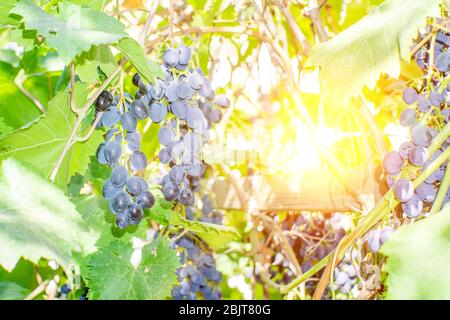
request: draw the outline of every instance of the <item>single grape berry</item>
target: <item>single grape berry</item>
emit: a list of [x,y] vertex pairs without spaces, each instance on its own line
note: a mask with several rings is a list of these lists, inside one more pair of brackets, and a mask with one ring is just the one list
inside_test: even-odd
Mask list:
[[136,198],[136,202],[140,207],[145,208],[150,208],[154,205],[155,199],[153,195],[150,191],[143,191],[145,192],[141,192]]
[[137,71],[133,76],[132,78],[132,82],[134,86],[138,87],[140,79],[141,79],[140,75]]
[[400,202],[405,202],[409,200],[410,200],[414,193],[414,188],[412,182],[406,179],[401,178],[394,183],[393,190],[396,197]]
[[135,205],[130,205],[127,210],[127,213],[130,219],[131,224],[139,224],[144,216],[143,211],[141,208]]
[[113,96],[110,92],[105,90],[99,95],[96,101],[96,109],[98,112],[105,111],[108,109],[113,101],[114,97]]

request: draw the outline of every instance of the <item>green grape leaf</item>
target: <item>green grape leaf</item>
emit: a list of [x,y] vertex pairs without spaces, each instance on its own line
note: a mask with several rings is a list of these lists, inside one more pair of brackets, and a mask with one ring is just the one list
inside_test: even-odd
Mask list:
[[382,72],[396,79],[400,73],[400,58],[409,61],[412,42],[417,35],[418,28],[425,24],[428,16],[439,16],[439,6],[440,0],[387,0],[368,15],[332,39],[313,48],[312,54],[307,61],[307,67],[320,67],[321,94],[330,108],[345,107],[353,96],[359,95],[364,86],[373,89]]
[[[5,124],[13,129],[16,129],[31,121],[32,121],[41,115],[41,113],[31,100],[22,93],[14,81],[16,74],[15,69],[13,69],[11,65],[1,62],[0,63],[0,112]],[[38,76],[28,78],[22,85],[41,102],[45,107],[49,98],[49,93],[48,80],[47,76]]]
[[104,7],[106,5],[110,2],[112,1],[110,0],[68,0],[71,2],[79,5],[86,6],[90,7],[94,9],[99,10],[101,11]]
[[412,225],[402,227],[382,246],[381,252],[388,256],[384,270],[388,273],[386,282],[387,286],[387,299],[401,299],[414,300],[435,299],[450,300],[450,279],[449,275],[450,255],[450,206],[439,213],[417,222]]
[[22,300],[27,296],[28,292],[28,290],[15,283],[11,282],[0,282],[0,300]]
[[[42,175],[48,177],[53,169],[75,124],[75,116],[70,109],[70,93],[68,89],[67,91],[58,93],[48,104],[48,111],[33,123],[7,134],[0,142],[0,161],[12,156],[21,161],[26,162],[32,165],[40,171]],[[67,153],[62,163],[55,180],[58,185],[65,188],[71,177],[77,172],[84,173],[89,163],[91,155],[95,154],[98,145],[103,141],[102,136],[100,131],[96,130],[88,141],[74,144]],[[75,90],[75,100],[77,106],[81,106],[86,99],[87,93],[87,87],[79,83],[76,83]]]
[[44,179],[35,171],[11,158],[2,162],[0,177],[0,263],[6,270],[11,271],[22,256],[36,264],[41,257],[55,260],[67,270],[71,268],[76,262],[75,254],[89,254],[95,250],[96,237],[88,231],[74,205],[64,194],[61,190]]
[[13,130],[12,129],[12,128],[7,125],[4,120],[4,119],[0,117],[0,140],[6,135]]
[[93,46],[88,53],[83,53],[77,61],[75,68],[75,72],[79,77],[81,81],[89,83],[94,83],[100,81],[98,72],[96,71],[98,66],[108,77],[112,73],[117,66],[116,62],[109,46],[105,45],[100,45],[98,46]]
[[179,213],[172,210],[173,204],[163,199],[159,192],[151,190],[155,196],[155,204],[150,210],[150,218],[163,225],[179,226],[196,234],[206,242],[212,249],[219,250],[224,248],[232,241],[237,241],[240,237],[238,231],[232,227],[197,221],[189,220],[180,215]]
[[162,299],[170,296],[172,287],[177,282],[175,271],[179,267],[180,263],[175,251],[170,248],[166,239],[158,238],[142,248],[142,258],[139,264],[135,267],[130,261],[133,251],[130,243],[125,243],[121,241],[114,241],[107,247],[95,253],[88,257],[86,264],[82,269],[83,278],[87,281],[89,288],[88,299],[114,300],[116,299],[129,300]]
[[2,27],[6,25],[14,25],[18,23],[18,21],[17,20],[10,17],[10,13],[16,4],[16,0],[3,0],[1,1],[0,2],[0,26]]
[[81,7],[72,3],[63,1],[59,5],[59,10],[56,16],[51,15],[36,5],[30,0],[20,0],[12,11],[12,12],[23,17],[26,29],[35,30],[44,36],[48,45],[53,48],[56,48],[58,52],[65,64],[69,64],[76,56],[90,49],[92,45],[106,44],[115,42],[128,35],[124,31],[124,25],[113,17],[110,17],[100,11],[94,10],[85,6]]
[[119,229],[115,224],[115,216],[108,210],[108,201],[97,196],[93,195],[84,195],[73,198],[72,200],[77,207],[77,210],[81,215],[86,224],[90,226],[92,232],[96,234],[98,238],[96,245],[98,248],[102,248],[106,247],[115,240],[120,240],[129,243],[132,237],[145,238],[146,236],[147,226],[145,222],[135,225],[130,226],[123,230]]
[[164,74],[162,70],[158,64],[154,61],[148,59],[143,48],[133,39],[128,37],[120,40],[116,47],[133,65],[137,70],[143,78],[150,82],[154,82],[155,78],[159,78],[164,79]]

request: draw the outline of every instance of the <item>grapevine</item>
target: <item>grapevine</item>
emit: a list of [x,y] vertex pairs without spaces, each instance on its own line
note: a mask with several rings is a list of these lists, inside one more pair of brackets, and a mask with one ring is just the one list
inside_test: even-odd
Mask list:
[[449,253],[450,204],[450,8],[447,0],[326,1],[168,1],[146,0],[134,1],[8,0],[1,4],[0,25],[0,300],[266,300],[314,300],[450,299]]

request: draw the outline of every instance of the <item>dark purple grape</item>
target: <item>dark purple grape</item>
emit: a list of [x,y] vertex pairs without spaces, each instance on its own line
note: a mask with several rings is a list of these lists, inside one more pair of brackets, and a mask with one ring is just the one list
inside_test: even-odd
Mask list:
[[186,114],[189,107],[188,106],[185,101],[175,101],[170,104],[170,109],[171,111],[178,119],[183,120],[186,118]]
[[432,91],[430,94],[430,100],[431,104],[437,107],[438,107],[445,101],[445,97],[444,95],[439,93],[435,91]]
[[136,118],[140,119],[144,119],[148,117],[148,110],[144,103],[145,102],[141,99],[140,99],[133,101],[133,102],[130,107],[130,111]]
[[128,226],[130,222],[130,218],[127,212],[122,212],[118,214],[117,213],[116,220],[116,224],[120,229],[124,229]]
[[212,109],[209,115],[209,117],[210,121],[216,123],[220,122],[222,115],[220,110],[216,108]]
[[123,212],[127,208],[130,203],[130,198],[128,194],[123,191],[121,191],[117,193],[111,200],[112,207],[117,211],[119,212]]
[[159,102],[154,102],[150,105],[149,110],[149,116],[151,120],[155,123],[159,123],[159,122],[163,121],[166,116],[167,112],[167,107],[163,104]]
[[129,150],[135,152],[135,151],[139,151],[140,147],[140,139],[141,141],[140,135],[138,131],[134,131],[126,134],[127,146]]
[[117,163],[120,159],[122,150],[121,149],[121,144],[114,141],[109,141],[111,142],[107,142],[104,148],[104,155],[109,164],[113,164]]
[[110,107],[114,99],[113,95],[108,91],[104,90],[97,98],[95,107],[98,112],[105,111]]
[[170,67],[175,67],[180,61],[180,56],[177,50],[176,50],[172,48],[169,48],[165,50],[162,55],[162,58],[165,64]]
[[133,176],[128,179],[126,187],[129,194],[133,196],[137,196],[138,195],[142,192],[145,191],[142,187],[143,187],[142,182],[139,180],[143,179],[141,177]]
[[416,114],[414,110],[412,109],[405,109],[401,114],[399,120],[400,125],[405,126],[403,127],[408,127],[414,124],[416,120]]
[[413,143],[418,146],[422,146],[427,147],[431,142],[434,136],[433,131],[428,127],[424,125],[420,124],[418,124],[411,129],[411,138]]
[[122,127],[128,132],[133,132],[136,130],[137,124],[137,119],[133,114],[129,112],[126,112],[122,114],[121,119]]
[[170,154],[169,153],[167,149],[168,148],[162,148],[160,151],[158,156],[161,163],[166,164],[168,164],[171,160]]
[[198,72],[194,71],[189,75],[187,79],[188,83],[192,89],[197,90],[201,89],[202,86],[204,82],[204,77],[200,74]]
[[120,188],[124,186],[128,179],[128,170],[124,167],[120,165],[118,166],[114,167],[111,173],[111,178],[110,180],[113,186],[117,188]]
[[383,161],[383,166],[386,172],[390,174],[395,174],[399,173],[403,166],[403,160],[399,153],[395,151],[390,151],[392,152],[387,153],[384,158]]
[[[422,94],[418,96],[417,103],[419,111],[423,112],[425,113],[430,111],[432,106],[431,102]],[[415,113],[414,114],[415,116]]]
[[165,199],[165,200],[170,201],[172,201],[176,199],[178,195],[179,191],[176,185],[170,182],[169,183],[163,184],[163,187],[162,192]]
[[413,195],[407,202],[403,203],[402,202],[402,207],[403,211],[408,217],[413,218],[417,218],[422,212],[423,207],[423,203],[417,195]]
[[179,99],[185,99],[190,98],[193,94],[192,88],[184,81],[180,81],[177,86],[176,90],[176,94]]
[[130,204],[127,209],[127,213],[130,218],[131,225],[132,224],[138,224],[141,222],[144,215],[142,208],[134,204]]
[[406,88],[405,88],[402,95],[403,99],[406,104],[410,105],[416,102],[418,97],[417,91],[414,88],[408,87]]
[[202,126],[203,121],[204,117],[200,109],[193,107],[189,107],[187,111],[186,118],[187,125],[192,129],[199,128]]
[[106,142],[102,142],[99,146],[96,153],[96,157],[99,163],[102,164],[107,164],[108,162],[108,161],[105,156],[104,151]]
[[409,200],[413,196],[414,192],[414,188],[412,182],[406,179],[401,178],[395,182],[393,187],[393,191],[397,199],[401,202],[405,202]]
[[446,51],[446,52],[441,53],[438,55],[436,60],[435,63],[436,68],[441,72],[446,72],[450,70],[450,52]]
[[170,178],[173,183],[178,184],[182,181],[185,175],[185,171],[183,167],[179,166],[173,166],[169,172],[169,174]]
[[155,199],[152,193],[148,191],[142,191],[136,198],[136,202],[140,207],[145,208],[150,208],[154,205],[155,201]]
[[145,155],[145,154],[140,151],[136,151],[132,153],[130,157],[130,162],[133,169],[139,171],[139,170],[143,170],[146,168],[147,164],[147,159]]
[[425,163],[429,158],[429,154],[428,150],[424,147],[420,146],[416,147],[415,147],[409,152],[409,156],[408,158],[410,163],[415,166],[423,166]]
[[172,102],[177,100],[178,99],[177,92],[178,83],[175,79],[174,81],[169,82],[166,88],[166,97],[169,102]]
[[165,83],[159,79],[157,79],[155,85],[150,89],[150,93],[152,98],[157,101],[159,101],[164,98],[165,92]]
[[116,188],[109,179],[105,181],[105,182],[102,189],[102,194],[104,198],[108,198],[108,199],[113,197],[123,189],[121,188]]
[[132,82],[134,86],[138,87],[140,79],[141,79],[140,74],[136,72],[133,76],[132,78]]
[[[217,95],[215,99],[215,104],[220,107],[225,108],[229,107],[230,103],[229,99],[228,98],[225,94],[219,94],[221,95]],[[416,91],[413,88],[414,92]],[[417,96],[417,93],[416,94]]]
[[188,64],[191,57],[191,51],[189,47],[184,44],[180,44],[177,49],[177,50],[179,54],[179,64],[183,65],[187,65]]
[[418,197],[424,202],[428,203],[432,203],[434,200],[436,196],[437,192],[434,186],[430,184],[425,183],[421,183],[415,190]]
[[189,189],[183,189],[179,192],[178,196],[178,200],[182,205],[186,206],[193,205],[194,201],[194,196],[191,190]]
[[414,145],[412,142],[407,141],[403,143],[402,143],[399,148],[399,153],[402,158],[406,160],[407,159],[408,159],[410,152],[415,146]]
[[166,127],[162,126],[158,132],[158,139],[160,143],[161,144],[166,146],[170,144],[175,138],[175,134],[171,128]]
[[106,127],[106,128],[110,128],[116,125],[120,120],[121,116],[120,112],[117,108],[113,107],[112,107],[103,113],[101,120],[102,124],[102,125]]

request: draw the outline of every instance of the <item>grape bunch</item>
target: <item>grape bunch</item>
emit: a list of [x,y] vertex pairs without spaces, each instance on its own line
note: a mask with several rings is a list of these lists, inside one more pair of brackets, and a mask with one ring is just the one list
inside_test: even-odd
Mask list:
[[132,100],[130,96],[126,95],[122,103],[120,96],[115,97],[108,91],[103,91],[96,100],[96,112],[103,112],[97,126],[107,130],[104,136],[105,140],[98,147],[96,155],[100,164],[108,165],[112,169],[110,178],[104,183],[102,192],[104,198],[108,199],[110,212],[116,216],[116,225],[122,229],[131,224],[139,224],[144,215],[143,209],[152,207],[155,200],[145,179],[138,175],[147,167],[147,159],[145,155],[140,149],[140,135],[137,129],[137,123],[141,111],[146,108],[143,99]]
[[155,85],[146,85],[137,73],[133,78],[133,84],[139,88],[135,99],[141,99],[148,108],[137,106],[134,114],[139,118],[149,117],[153,122],[162,124],[158,133],[158,139],[162,147],[158,155],[160,162],[169,166],[168,174],[163,177],[161,183],[163,196],[168,201],[176,201],[185,206],[191,206],[195,203],[194,193],[199,187],[199,181],[205,170],[201,154],[203,146],[209,139],[208,129],[215,123],[219,122],[222,117],[220,108],[225,108],[229,106],[229,99],[224,95],[215,95],[210,82],[204,75],[200,68],[188,68],[191,57],[191,49],[183,43],[176,48],[167,48],[162,55],[163,64],[162,68],[165,75],[165,80],[157,79]]
[[339,264],[334,270],[334,281],[333,285],[335,290],[339,290],[341,292],[345,294],[351,293],[353,291],[358,289],[357,276],[357,270],[355,269],[354,262],[356,260],[355,253],[351,254],[349,250],[345,255],[341,262]]
[[190,236],[183,236],[174,243],[174,246],[178,249],[183,266],[177,270],[179,285],[172,290],[172,297],[176,300],[195,300],[201,297],[206,300],[218,300],[221,296],[220,292],[217,288],[217,285],[221,279],[221,274],[215,269],[215,261],[212,255],[205,253],[202,248],[198,247]]
[[[411,218],[417,218],[431,206],[435,199],[446,169],[446,164],[442,165],[421,184],[415,190],[410,178],[415,178],[407,170],[406,163],[421,170],[425,170],[450,144],[449,138],[434,154],[429,154],[428,148],[433,139],[448,122],[450,117],[450,83],[445,80],[450,74],[450,53],[448,49],[450,45],[450,35],[440,31],[437,32],[433,50],[429,49],[433,42],[430,41],[416,53],[415,58],[418,66],[428,72],[432,76],[423,78],[412,86],[407,87],[402,93],[403,101],[409,106],[400,114],[399,125],[410,128],[410,141],[406,141],[401,144],[398,151],[392,151],[386,154],[383,160],[383,165],[386,175],[386,180],[389,187],[393,187],[393,191],[396,197],[401,203],[404,214]],[[450,201],[448,190],[443,204]],[[433,60],[429,57],[432,50],[434,53]],[[430,62],[434,62],[431,66]]]
[[391,234],[393,233],[394,229],[390,226],[377,230],[372,230],[367,233],[367,243],[372,252],[374,252],[374,253],[378,252],[382,244],[389,240]]

